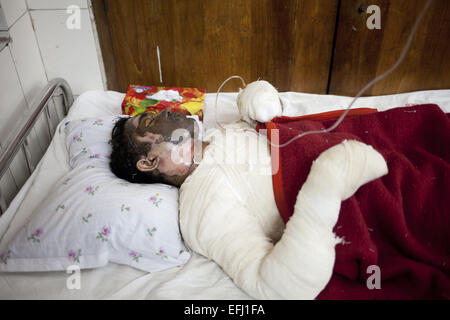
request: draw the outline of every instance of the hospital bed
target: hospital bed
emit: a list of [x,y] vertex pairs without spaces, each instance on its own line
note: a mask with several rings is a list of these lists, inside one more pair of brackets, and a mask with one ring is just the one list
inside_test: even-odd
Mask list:
[[[62,177],[71,170],[68,153],[65,127],[71,121],[88,118],[120,115],[124,94],[112,91],[89,91],[82,94],[74,101],[70,87],[64,79],[53,79],[47,86],[42,93],[35,101],[34,111],[18,133],[1,153],[0,163],[1,177],[16,185],[15,191],[0,191],[0,201],[2,213],[0,220],[0,253],[5,252],[9,243],[15,236],[33,217],[35,210],[44,200]],[[68,283],[71,273],[65,270],[55,271],[15,272],[0,272],[0,299],[212,299],[252,299],[248,295],[241,291],[216,263],[194,252],[190,252],[190,258],[183,264],[155,272],[148,272],[121,263],[109,263],[101,267],[82,269],[80,273],[80,286],[72,289]],[[294,92],[279,93],[284,107],[283,116],[296,116],[343,109],[352,101],[350,97],[311,94]],[[430,90],[392,95],[360,98],[353,106],[376,108],[381,111],[387,109],[415,104],[436,103],[446,112],[450,112],[450,90]],[[227,123],[239,120],[240,116],[235,102],[237,93],[221,93],[216,111],[215,102],[216,94],[210,93],[205,97],[203,129],[205,131],[216,126],[216,120]],[[47,126],[45,134],[49,137],[49,145],[45,149],[42,159],[32,159],[30,148],[31,135],[41,132],[43,123]],[[17,170],[28,172],[29,176],[23,184],[14,180],[14,174]],[[18,169],[18,164],[22,162],[24,167]],[[20,162],[19,158],[26,160]]]

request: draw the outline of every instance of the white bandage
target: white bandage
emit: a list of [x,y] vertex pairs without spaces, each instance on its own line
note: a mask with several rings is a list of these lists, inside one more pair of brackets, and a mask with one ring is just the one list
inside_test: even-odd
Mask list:
[[278,92],[271,84],[266,81],[262,80],[253,82],[247,85],[245,89],[240,89],[237,99],[237,103],[243,120],[253,125],[255,121],[263,122],[268,122],[274,118],[282,115],[282,108]]
[[368,145],[354,140],[347,140],[325,151],[314,161],[309,174],[298,195],[294,209],[294,213],[288,222],[282,238],[265,258],[265,262],[259,269],[259,274],[274,292],[278,293],[280,297],[290,299],[314,299],[325,287],[332,276],[335,259],[335,244],[342,242],[333,232],[333,228],[338,220],[341,202],[354,194],[359,187],[388,173],[386,162],[379,152]]

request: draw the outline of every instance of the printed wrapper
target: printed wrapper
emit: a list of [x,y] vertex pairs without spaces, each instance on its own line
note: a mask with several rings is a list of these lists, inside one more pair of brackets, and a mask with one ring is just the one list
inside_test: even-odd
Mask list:
[[[201,122],[203,117],[203,106],[206,90],[198,88],[166,87],[130,85],[128,89],[125,97],[122,103],[122,113],[131,116],[146,112],[158,113],[165,109],[169,108],[171,111],[175,111],[187,115],[197,115]],[[176,98],[169,101],[167,98],[163,99],[158,99],[153,96],[159,92],[168,96],[177,96]]]

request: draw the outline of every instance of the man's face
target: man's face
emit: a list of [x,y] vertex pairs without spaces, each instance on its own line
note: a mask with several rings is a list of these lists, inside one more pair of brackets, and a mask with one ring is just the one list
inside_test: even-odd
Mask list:
[[128,128],[137,144],[149,143],[152,146],[147,155],[146,159],[139,160],[136,165],[139,170],[148,172],[157,170],[158,172],[167,176],[182,176],[187,173],[192,163],[193,151],[193,141],[195,120],[194,120],[176,112],[171,112],[167,109],[158,114],[144,113],[131,118],[127,122]]
[[135,130],[136,136],[144,137],[150,133],[154,134],[158,134],[164,137],[169,141],[174,130],[182,128],[188,130],[193,138],[194,120],[176,112],[170,112],[167,108],[158,114],[146,113],[141,114],[131,118],[128,122],[131,122]]

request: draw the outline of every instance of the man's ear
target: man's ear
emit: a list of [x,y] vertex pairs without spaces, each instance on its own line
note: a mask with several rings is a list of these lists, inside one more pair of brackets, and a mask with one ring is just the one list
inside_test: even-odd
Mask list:
[[139,171],[144,172],[149,172],[154,170],[158,168],[160,162],[160,158],[157,156],[155,157],[150,159],[148,158],[141,159],[137,161],[136,166]]

